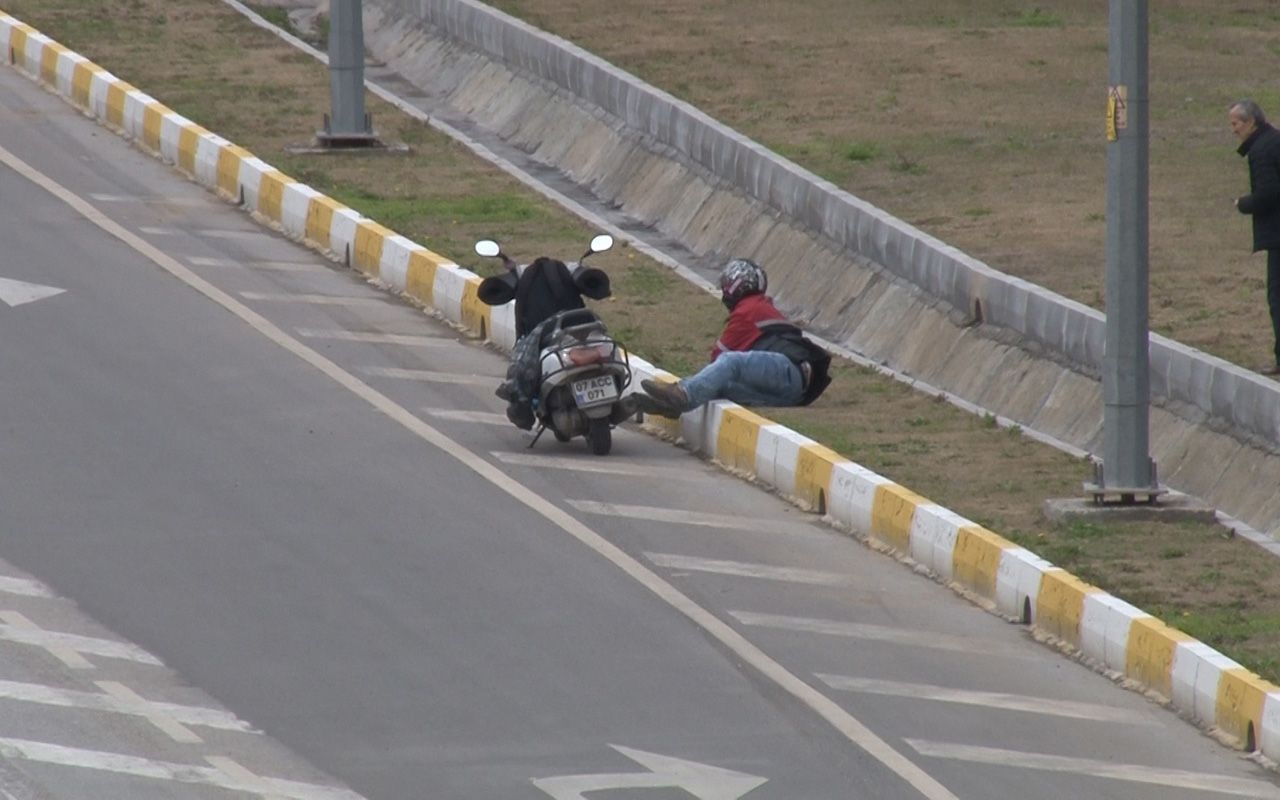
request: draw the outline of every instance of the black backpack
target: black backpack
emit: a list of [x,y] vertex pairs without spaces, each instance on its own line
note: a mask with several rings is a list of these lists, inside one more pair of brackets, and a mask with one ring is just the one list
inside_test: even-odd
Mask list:
[[789,322],[779,320],[760,325],[763,332],[750,349],[783,353],[797,366],[807,362],[810,367],[810,379],[801,401],[800,405],[809,405],[820,396],[831,382],[830,371],[831,356],[820,346],[805,336],[797,326]]
[[478,296],[481,301],[494,307],[516,300],[516,338],[522,337],[547,318],[561,311],[585,308],[583,296],[598,300],[610,296],[610,282],[607,274],[598,269],[579,265],[572,270],[563,262],[544,257],[535,260],[519,273],[509,270],[503,274],[484,278],[479,287]]
[[523,270],[516,285],[515,291],[517,336],[522,336],[543,321],[558,312],[586,307],[581,292],[574,283],[572,274],[564,262],[546,257],[536,259]]

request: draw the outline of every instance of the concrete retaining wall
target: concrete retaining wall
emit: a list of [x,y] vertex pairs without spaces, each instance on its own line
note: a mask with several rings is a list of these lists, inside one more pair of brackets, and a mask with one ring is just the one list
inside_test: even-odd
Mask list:
[[[822,336],[1026,426],[1094,453],[1102,451],[1101,369],[1106,325],[1100,312],[999,272],[791,164],[692,108],[570,44],[470,0],[366,0],[366,42],[373,52],[410,80],[544,164],[556,167],[600,198],[698,254],[747,255],[769,265],[772,291],[782,307]],[[1164,484],[1200,497],[1260,530],[1280,530],[1280,448],[1280,384],[1162,337],[1151,339],[1151,450]],[[964,325],[980,314],[982,325]]]

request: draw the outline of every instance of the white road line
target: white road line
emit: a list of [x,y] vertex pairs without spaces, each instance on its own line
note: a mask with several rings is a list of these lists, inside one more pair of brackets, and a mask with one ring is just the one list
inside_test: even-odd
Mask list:
[[[152,714],[162,714],[184,724],[249,734],[260,733],[248,723],[227,712],[214,709],[148,701],[130,692],[128,696],[117,694],[101,694],[65,689],[37,684],[0,680],[0,700],[10,700],[45,705],[141,716]],[[102,681],[96,683],[105,690],[112,682]]]
[[154,707],[150,707],[143,698],[121,683],[113,681],[95,681],[96,685],[114,699],[131,704],[140,709],[140,715],[144,717],[153,725],[176,741],[184,743],[202,743],[203,739],[171,716]]
[[101,202],[114,203],[134,203],[154,205],[201,207],[208,205],[210,201],[197,198],[184,198],[164,196],[142,196],[120,195],[101,193],[92,193],[88,196]]
[[0,592],[4,593],[30,597],[51,598],[55,596],[44,584],[34,580],[14,577],[0,576]]
[[207,238],[233,239],[256,238],[263,236],[265,231],[254,230],[200,229],[184,229],[175,227],[159,226],[141,226],[137,229],[143,233],[155,236],[174,236],[186,234],[193,234]]
[[[733,530],[806,537],[826,537],[824,533],[809,525],[787,520],[765,519],[647,506],[616,504],[584,500],[567,500],[571,505],[582,512],[601,515],[626,517],[665,523],[682,524]],[[674,479],[673,470],[660,467],[650,467],[651,476]]]
[[254,787],[254,792],[260,795],[265,800],[282,800],[279,796],[272,794],[271,789],[267,781],[233,760],[229,758],[220,756],[206,756],[206,761],[225,774],[232,778]]
[[939,633],[918,632],[876,625],[731,610],[729,614],[744,625],[876,641],[956,652],[984,655],[997,655],[1014,658],[1032,658],[1032,653],[997,642],[976,640],[972,638]]
[[230,259],[192,256],[187,259],[194,266],[215,267],[232,267],[282,271],[324,271],[325,267],[316,263],[261,260],[238,261]]
[[490,425],[498,425],[511,427],[512,423],[508,420],[504,414],[489,412],[436,408],[423,407],[423,411],[431,416],[443,419]]
[[437,447],[490,484],[569,534],[683,615],[785,693],[790,695],[832,726],[840,735],[896,774],[928,800],[958,800],[956,795],[845,709],[786,668],[707,609],[703,608],[651,569],[566,512],[470,450],[303,343],[153,245],[107,217],[88,202],[0,146],[0,161],[75,210],[83,217],[248,324],[261,335],[313,367],[427,443]]
[[302,328],[296,331],[302,338],[378,344],[392,344],[413,347],[439,347],[455,344],[454,340],[433,336],[380,333],[358,332],[335,329],[329,330]]
[[901,697],[905,697],[1071,718],[1110,722],[1138,724],[1155,724],[1147,719],[1135,720],[1131,711],[1110,706],[1013,694],[954,689],[935,685],[907,683],[818,673],[816,677],[828,686],[837,690]]
[[338,296],[315,294],[271,293],[265,292],[243,291],[239,293],[243,299],[267,302],[294,303],[320,305],[354,306],[369,305],[385,305],[389,302],[385,297],[363,296]]
[[116,753],[68,747],[49,743],[10,738],[0,738],[0,755],[9,758],[123,774],[135,777],[204,785],[261,796],[264,789],[272,796],[294,800],[364,800],[349,790],[282,779],[253,776],[254,781],[231,775],[219,768],[160,761]]
[[[580,458],[549,456],[518,452],[492,451],[490,455],[507,464],[545,469],[555,469],[676,481],[711,480],[717,476],[668,466],[639,464],[617,460],[606,461],[595,457]],[[611,512],[585,507],[592,505],[589,501],[568,500],[570,504],[588,513],[606,514]],[[640,508],[628,506],[609,506],[614,509]],[[603,506],[609,504],[593,504]]]
[[77,650],[66,643],[55,639],[56,635],[46,633],[33,622],[19,612],[8,610],[0,611],[0,617],[6,624],[0,626],[0,638],[38,646],[44,649],[71,669],[90,670],[95,668],[94,664],[83,657]]
[[1236,795],[1263,800],[1280,800],[1280,788],[1268,782],[1222,775],[1135,765],[1119,764],[1099,760],[1067,757],[1010,750],[912,739],[904,740],[923,756],[1019,768],[1074,773],[1109,779],[1173,787],[1178,789]]
[[842,574],[797,568],[779,567],[769,565],[699,558],[673,554],[651,553],[645,552],[645,557],[655,564],[666,568],[779,581],[812,585],[838,586],[851,584],[851,577]]
[[194,233],[209,238],[236,239],[253,239],[262,237],[266,231],[260,230],[218,229],[197,229]]
[[[41,647],[52,652],[60,650],[77,656],[81,653],[125,660],[156,666],[163,665],[158,659],[132,644],[80,635],[43,630],[17,612],[11,611],[0,611],[0,619],[4,619],[7,624],[0,624],[0,640],[15,642]],[[92,668],[92,664],[86,661],[88,668]]]
[[359,367],[360,371],[367,375],[425,382],[436,383],[495,386],[502,380],[500,377],[469,374],[450,373],[427,370],[383,367]]

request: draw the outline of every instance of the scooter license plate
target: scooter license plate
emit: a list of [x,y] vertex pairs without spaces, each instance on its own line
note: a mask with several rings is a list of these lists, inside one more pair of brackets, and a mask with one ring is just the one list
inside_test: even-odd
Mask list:
[[576,380],[572,382],[572,388],[578,407],[582,408],[594,406],[613,401],[618,397],[618,393],[614,377],[609,375],[595,377]]

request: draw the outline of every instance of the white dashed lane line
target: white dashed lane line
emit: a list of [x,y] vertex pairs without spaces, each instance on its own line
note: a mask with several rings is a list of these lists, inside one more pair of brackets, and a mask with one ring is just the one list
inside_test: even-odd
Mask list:
[[1263,800],[1280,800],[1280,788],[1267,782],[1221,775],[1043,754],[1004,749],[910,739],[904,739],[906,743],[924,756],[997,766],[1077,774],[1108,779],[1172,787],[1182,790],[1234,795]]
[[644,553],[645,557],[657,566],[679,571],[701,572],[811,585],[832,586],[848,586],[854,583],[851,577],[843,574],[822,571],[725,560],[709,559],[662,553]]
[[503,379],[499,377],[469,374],[449,373],[427,370],[384,367],[363,367],[358,370],[364,374],[372,376],[433,383],[476,385],[495,387]]
[[1135,719],[1131,711],[1110,706],[1088,703],[1057,700],[1024,695],[955,689],[933,685],[860,678],[840,675],[816,674],[818,679],[834,690],[918,699],[1063,717],[1107,722],[1151,725],[1156,723],[1148,719]]
[[502,413],[436,408],[423,408],[424,413],[439,419],[488,425],[513,427],[511,422]]
[[153,236],[181,236],[194,234],[201,237],[220,239],[260,239],[264,232],[260,229],[249,230],[231,229],[195,229],[157,226],[141,226],[137,229],[142,233]]
[[190,257],[186,260],[194,266],[229,268],[245,268],[261,270],[287,271],[298,272],[323,271],[327,269],[322,265],[313,263],[264,260],[258,260],[238,261],[230,259],[206,257]]
[[[554,469],[670,481],[709,480],[717,476],[658,464],[644,464],[631,461],[602,459],[593,455],[580,458],[551,456],[528,453],[493,451],[491,455],[506,464],[542,469]],[[596,506],[617,509],[638,508],[640,507],[618,506],[579,500],[568,500],[572,506],[583,512],[606,514],[610,511],[597,510]]]
[[271,293],[265,292],[245,291],[239,293],[242,299],[265,302],[322,305],[345,306],[386,306],[391,300],[386,297],[364,296],[340,296],[316,294]]
[[410,347],[441,347],[457,344],[454,340],[437,336],[358,332],[342,330],[328,330],[301,328],[296,331],[300,336],[310,339],[355,342],[360,343],[400,345]]
[[[699,512],[677,509],[569,499],[568,503],[577,510],[591,514],[622,517],[672,524],[681,524],[732,530],[813,538],[829,538],[830,534],[805,523],[783,520]],[[653,477],[664,477],[673,480],[673,469],[656,466],[651,468]]]
[[728,614],[743,625],[777,629],[800,633],[832,636],[874,641],[981,655],[1023,659],[1038,657],[1038,653],[999,642],[976,640],[972,638],[941,633],[917,631],[867,624],[731,610]]

